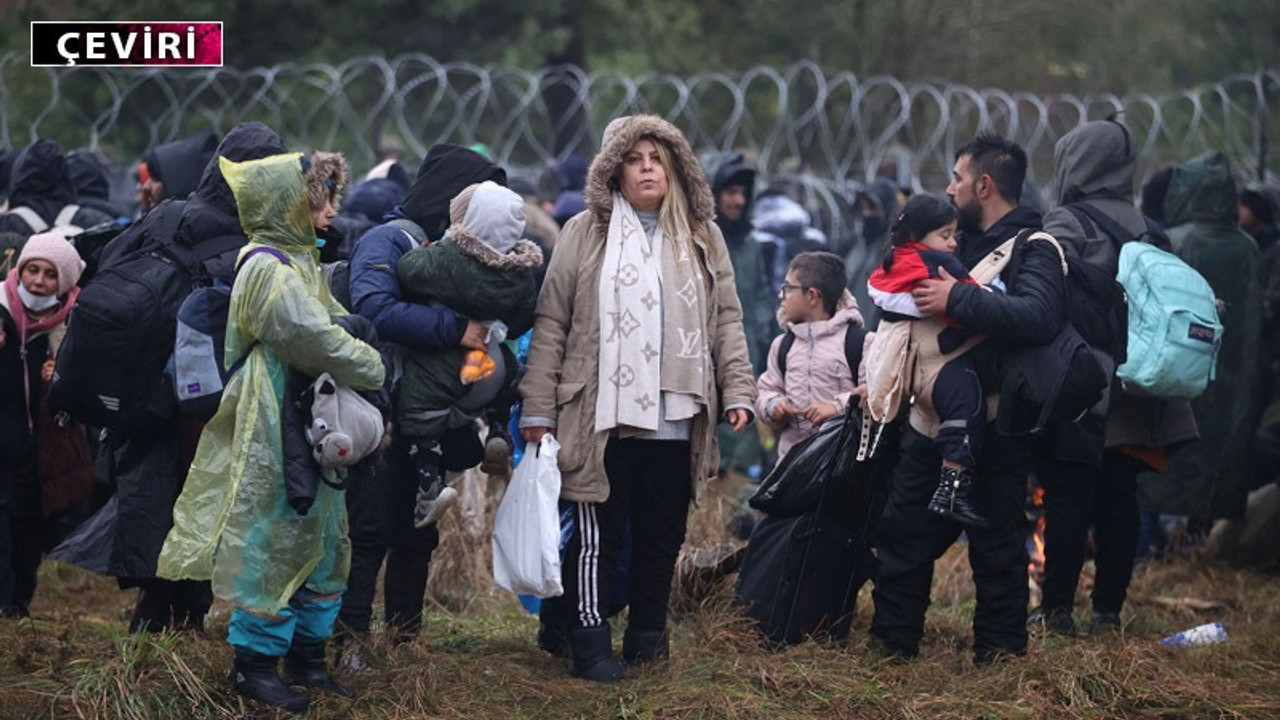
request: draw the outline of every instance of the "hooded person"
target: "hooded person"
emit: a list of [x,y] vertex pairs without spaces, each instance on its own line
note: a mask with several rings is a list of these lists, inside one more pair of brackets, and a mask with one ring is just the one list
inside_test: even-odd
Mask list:
[[[773,313],[776,290],[771,286],[763,252],[752,225],[751,214],[757,173],[739,152],[713,153],[703,159],[703,163],[708,175],[716,205],[715,222],[722,232],[735,274],[735,283],[743,313],[743,324],[753,369],[758,374],[764,372],[770,340],[773,333]],[[726,426],[721,426],[718,433],[721,450],[721,471],[735,469],[757,478],[763,465],[763,449],[756,434],[736,435]]]
[[105,165],[94,151],[87,150],[78,150],[67,154],[67,163],[78,201],[82,206],[98,210],[110,216],[114,220],[128,215],[125,209],[118,206],[110,200],[110,183]]
[[633,664],[661,659],[668,654],[667,611],[676,558],[686,530],[688,506],[720,468],[715,426],[724,419],[741,431],[752,420],[756,391],[728,249],[714,220],[715,204],[702,167],[682,133],[673,124],[652,114],[615,118],[605,129],[600,150],[591,165],[584,194],[589,209],[569,222],[559,238],[538,303],[526,373],[520,385],[524,400],[521,430],[526,441],[537,444],[550,432],[560,444],[561,499],[571,504],[576,520],[564,563],[564,605],[575,610],[567,633],[572,675],[600,682],[619,681],[626,670],[613,655],[607,607],[628,524],[632,540],[628,583],[630,607],[622,657]]
[[[336,384],[355,390],[378,390],[385,378],[378,350],[357,340],[332,321],[347,312],[332,299],[318,267],[301,154],[290,153],[241,162],[220,157],[218,166],[237,202],[239,219],[251,242],[240,254],[247,258],[237,272],[228,315],[227,339],[228,357],[248,356],[240,370],[228,380],[218,411],[204,428],[185,486],[174,507],[174,523],[159,558],[157,575],[174,580],[211,580],[215,596],[235,606],[228,628],[228,640],[235,649],[234,685],[240,694],[300,713],[308,705],[308,697],[286,686],[276,670],[282,655],[288,680],[350,697],[327,673],[324,644],[333,631],[350,562],[345,505],[341,492],[322,484],[310,509],[302,518],[288,505],[281,433],[282,386],[290,369],[315,377],[327,372]],[[260,247],[275,251],[248,255]]]
[[[200,629],[213,599],[207,581],[170,581],[156,577],[156,559],[171,525],[173,503],[183,486],[203,423],[183,415],[177,422],[127,436],[112,432],[107,437],[104,451],[110,455],[115,494],[104,507],[80,527],[53,552],[55,557],[98,573],[116,577],[122,587],[142,587],[129,630],[159,632],[171,629]],[[228,249],[204,262],[204,272],[229,284],[233,277],[237,253],[247,240],[241,225],[234,194],[224,178],[218,156],[239,162],[286,152],[278,134],[259,122],[236,125],[223,139],[203,173],[199,185],[186,201],[173,208],[182,215],[172,237],[158,238],[148,231],[161,220],[160,213],[149,214],[108,244],[102,253],[101,266],[105,269],[125,255],[159,243],[173,243],[188,247],[227,240]]]
[[1242,518],[1251,481],[1252,442],[1261,411],[1260,382],[1262,351],[1263,300],[1258,273],[1259,253],[1256,241],[1238,228],[1238,205],[1235,182],[1228,160],[1222,153],[1209,152],[1174,168],[1163,204],[1173,251],[1206,278],[1219,301],[1219,319],[1223,326],[1222,344],[1217,357],[1216,376],[1204,393],[1190,402],[1202,440],[1170,458],[1163,473],[1139,477],[1139,502],[1145,510],[1203,519]]
[[[1140,526],[1136,482],[1140,470],[1162,468],[1165,452],[1197,437],[1196,422],[1186,401],[1144,398],[1126,393],[1115,383],[1106,415],[1091,414],[1076,422],[1052,429],[1052,452],[1043,455],[1037,471],[1045,492],[1045,570],[1041,610],[1032,613],[1031,624],[1042,624],[1050,631],[1071,636],[1074,632],[1073,608],[1089,530],[1093,528],[1097,572],[1092,593],[1093,630],[1118,627],[1132,573]],[[1103,269],[1110,278],[1118,275],[1120,248],[1148,231],[1148,222],[1134,206],[1134,182],[1139,152],[1128,128],[1113,119],[1084,123],[1063,136],[1055,146],[1057,205],[1044,217],[1044,230],[1057,240],[1065,252]],[[1114,238],[1091,217],[1101,215],[1124,230],[1126,237]]]
[[[400,284],[397,269],[402,258],[414,248],[441,239],[450,225],[450,201],[469,185],[490,181],[505,185],[506,171],[477,153],[458,145],[441,144],[431,147],[403,201],[386,215],[384,223],[365,232],[355,243],[350,264],[351,310],[373,322],[379,341],[394,354],[460,348],[485,351],[485,327],[448,308],[411,301]],[[397,642],[413,638],[421,626],[429,560],[440,539],[436,525],[414,529],[414,510],[418,485],[405,438],[395,429],[385,458],[387,467],[377,483],[354,482],[346,497],[351,522],[352,567],[339,621],[355,641],[365,637],[370,628],[376,585],[385,559],[384,592],[385,618]],[[472,429],[457,434],[460,448],[450,445],[443,454],[446,464],[471,462],[464,468],[477,464],[484,451]],[[361,644],[354,642],[343,648],[343,661],[353,668],[363,665]]]
[[25,617],[35,591],[40,560],[52,536],[53,523],[47,519],[41,448],[50,439],[42,435],[47,426],[38,420],[50,412],[43,405],[53,362],[80,288],[75,286],[85,266],[72,245],[58,233],[35,234],[26,242],[14,268],[5,276],[0,293],[0,617]]
[[41,139],[30,144],[16,154],[10,175],[8,211],[0,216],[0,233],[12,233],[26,237],[60,225],[78,228],[82,230],[111,220],[111,216],[99,210],[80,205],[66,156],[59,144],[47,139]]
[[168,198],[184,199],[197,189],[205,169],[219,147],[218,137],[214,132],[206,130],[190,137],[160,145],[144,155],[142,160],[146,177],[142,177],[142,167],[139,179],[143,186],[142,202],[144,210],[148,210]]
[[544,258],[536,243],[522,238],[525,228],[524,201],[518,194],[491,181],[466,187],[451,203],[451,225],[444,239],[408,252],[400,261],[398,272],[401,288],[415,302],[438,303],[481,323],[491,330],[486,355],[496,363],[493,374],[470,384],[459,377],[471,354],[461,346],[406,352],[396,424],[409,442],[419,486],[414,523],[419,528],[436,521],[456,498],[456,492],[445,486],[441,440],[448,431],[470,427],[490,406],[499,412],[497,420],[503,423],[510,406],[519,399],[515,356],[501,339],[521,336],[532,328],[537,295],[535,272]]
[[306,177],[309,205],[317,240],[316,245],[320,252],[321,262],[331,262],[350,256],[350,243],[347,237],[335,221],[341,211],[342,201],[348,185],[348,169],[345,156],[341,153],[316,150],[311,153]]

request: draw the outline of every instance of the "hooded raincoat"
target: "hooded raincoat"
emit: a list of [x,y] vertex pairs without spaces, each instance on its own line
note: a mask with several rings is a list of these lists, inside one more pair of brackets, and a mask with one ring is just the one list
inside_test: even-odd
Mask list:
[[1141,506],[1151,511],[1205,518],[1242,517],[1251,480],[1252,442],[1264,398],[1259,397],[1261,360],[1262,295],[1257,269],[1260,258],[1256,242],[1237,227],[1237,191],[1226,157],[1210,152],[1175,168],[1164,205],[1169,237],[1177,254],[1206,278],[1219,301],[1220,319],[1224,328],[1215,377],[1203,394],[1191,402],[1202,441],[1170,457],[1165,474],[1140,477],[1139,496]]
[[329,372],[338,383],[362,391],[380,387],[385,375],[378,353],[331,322],[332,317],[347,314],[331,297],[320,273],[299,153],[240,163],[220,159],[222,172],[236,197],[241,223],[250,239],[247,249],[266,245],[287,253],[289,266],[267,253],[256,254],[240,268],[231,296],[225,354],[232,359],[249,354],[241,370],[229,379],[218,411],[205,428],[185,486],[174,509],[174,524],[159,558],[158,575],[172,579],[211,579],[215,595],[251,612],[277,613],[302,586],[320,595],[342,592],[351,560],[345,505],[340,492],[323,485],[307,515],[300,516],[287,504],[280,420],[286,371],[291,368],[313,375]]

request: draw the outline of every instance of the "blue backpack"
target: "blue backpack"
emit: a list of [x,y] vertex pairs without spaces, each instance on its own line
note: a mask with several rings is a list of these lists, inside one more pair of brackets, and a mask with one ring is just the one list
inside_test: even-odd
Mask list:
[[1145,243],[1131,242],[1121,246],[1118,277],[1128,296],[1129,320],[1128,359],[1116,371],[1127,392],[1158,398],[1189,399],[1199,396],[1214,377],[1223,328],[1219,320],[1215,295],[1209,283],[1195,270],[1173,254]]
[[[256,339],[229,368],[225,363],[225,343],[232,286],[222,280],[211,285],[193,290],[182,303],[178,311],[172,373],[180,412],[207,421],[216,413],[227,380],[239,370],[257,344]],[[269,247],[255,247],[246,252],[236,265],[236,273],[255,254],[264,253],[272,255],[286,266],[292,264],[281,250]]]

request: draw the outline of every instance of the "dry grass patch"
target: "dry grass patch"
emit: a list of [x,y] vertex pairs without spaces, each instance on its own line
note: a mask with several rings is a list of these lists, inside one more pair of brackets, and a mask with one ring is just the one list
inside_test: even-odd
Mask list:
[[[865,643],[871,612],[869,590],[863,590],[850,639],[838,642],[809,642],[774,654],[762,648],[752,627],[731,609],[732,577],[679,599],[671,661],[636,670],[619,686],[599,686],[569,678],[561,662],[534,647],[537,619],[523,612],[512,597],[490,592],[488,534],[500,485],[476,474],[463,510],[448,515],[430,587],[434,603],[418,641],[398,646],[375,634],[371,649],[373,673],[343,679],[360,693],[355,702],[317,697],[308,718],[403,720],[423,718],[567,718],[731,720],[826,718],[889,720],[981,719],[1238,718],[1269,720],[1280,714],[1280,578],[1228,569],[1187,558],[1147,564],[1135,580],[1122,633],[1076,639],[1034,638],[1027,658],[976,669],[970,660],[973,589],[964,547],[958,544],[938,563],[922,658],[905,664],[882,660]],[[205,636],[129,637],[125,629],[135,593],[116,590],[115,583],[57,563],[47,563],[31,620],[0,622],[0,718],[233,718],[247,715],[225,678],[232,654],[225,642],[226,609],[217,605]],[[737,508],[738,477],[712,485],[691,522],[689,549],[725,542],[724,523]],[[1223,622],[1232,639],[1224,645],[1184,651],[1161,647],[1160,637],[1210,620]],[[1079,607],[1087,608],[1087,574]],[[1076,619],[1087,631],[1088,615],[1082,611]],[[269,711],[250,717],[284,717]]]

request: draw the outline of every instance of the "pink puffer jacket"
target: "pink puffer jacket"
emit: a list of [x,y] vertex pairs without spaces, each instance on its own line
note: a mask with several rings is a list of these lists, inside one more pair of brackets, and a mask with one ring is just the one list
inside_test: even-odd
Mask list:
[[843,415],[856,382],[857,368],[850,369],[845,353],[845,336],[848,328],[862,326],[864,321],[853,299],[847,292],[835,314],[830,320],[791,325],[790,329],[796,336],[786,359],[786,375],[784,379],[778,368],[777,356],[784,334],[775,338],[770,347],[766,372],[758,380],[759,394],[756,403],[757,418],[780,432],[778,447],[780,460],[795,443],[813,434],[817,428],[800,416],[785,424],[774,423],[769,412],[780,402],[787,399],[800,413],[814,403],[833,403]]

